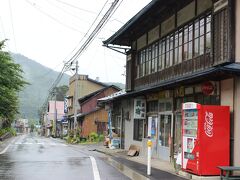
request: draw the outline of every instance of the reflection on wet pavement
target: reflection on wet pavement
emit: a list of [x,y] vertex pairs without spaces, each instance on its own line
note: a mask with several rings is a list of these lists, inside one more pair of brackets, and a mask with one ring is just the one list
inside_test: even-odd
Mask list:
[[129,167],[125,166],[122,164],[110,158],[106,157],[105,159],[104,157],[104,160],[117,169],[122,173],[131,179],[136,180],[148,180],[150,179],[130,169]]
[[[17,137],[15,142],[11,143],[8,149],[5,153],[0,155],[0,180],[94,180],[93,170],[89,152],[84,152],[77,147],[67,145],[61,142],[58,142],[53,139],[35,136],[27,135],[22,135],[24,136]],[[128,178],[124,175],[107,163],[99,158],[100,159],[95,158],[97,163],[98,169],[100,169],[100,180],[129,180],[130,175],[132,178],[130,179],[137,179],[142,180],[143,178],[124,168],[119,166],[119,169],[126,174],[128,174]],[[112,162],[113,165],[117,167],[116,163]]]

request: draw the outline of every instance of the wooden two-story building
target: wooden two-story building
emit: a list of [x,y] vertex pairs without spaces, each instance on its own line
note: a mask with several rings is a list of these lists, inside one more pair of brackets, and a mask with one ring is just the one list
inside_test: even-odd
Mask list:
[[108,96],[120,90],[121,89],[113,85],[110,85],[87,95],[83,97],[78,99],[78,102],[80,106],[80,112],[78,115],[78,123],[81,130],[80,136],[85,138],[89,137],[90,133],[94,132],[100,135],[101,134],[107,134],[108,117],[108,113],[105,109],[104,107],[101,107],[97,105],[98,98],[99,99]]
[[[101,89],[110,86],[108,85],[93,79],[89,78],[88,75],[78,74],[76,78],[76,75],[72,76],[69,80],[69,90],[67,94],[68,102],[67,108],[68,122],[69,129],[73,130],[74,128],[74,115],[75,107],[77,110],[77,114],[81,113],[80,112],[81,107],[80,107],[79,103],[76,103],[75,105],[75,99],[77,99],[81,98],[85,96]],[[77,89],[76,87],[77,84]]]
[[146,146],[147,122],[150,117],[156,120],[156,133],[154,144],[153,155],[160,159],[164,159],[169,161],[174,160],[174,155],[181,144],[181,128],[182,124],[181,109],[182,102],[196,102],[201,104],[216,105],[226,105],[230,106],[231,112],[231,139],[229,139],[231,146],[231,164],[240,165],[240,120],[240,4],[240,0],[153,0],[114,34],[104,42],[104,46],[114,49],[120,50],[126,48],[126,89],[127,93],[112,100],[114,113],[112,120],[121,119],[122,131],[123,133],[122,140],[125,150],[129,148],[130,144],[136,144],[140,146],[143,154]]

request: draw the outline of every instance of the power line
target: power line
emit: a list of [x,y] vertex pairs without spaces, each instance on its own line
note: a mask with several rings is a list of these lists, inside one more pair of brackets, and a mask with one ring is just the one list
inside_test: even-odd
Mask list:
[[65,13],[79,20],[84,21],[87,23],[88,23],[88,21],[82,18],[79,18],[81,17],[74,15],[76,14],[71,13],[63,8],[61,7],[60,7],[54,3],[49,0],[45,0],[47,3],[54,7],[59,9]]
[[58,2],[65,5],[78,10],[93,14],[95,14],[97,13],[89,10],[83,9],[68,3],[60,0],[55,0]]
[[[119,0],[115,0],[110,7],[98,24],[93,31],[89,36],[87,39],[79,49],[64,65],[61,72],[59,74],[57,78],[54,82],[49,90],[49,94],[44,103],[41,109],[42,113],[46,109],[48,101],[52,96],[52,93],[54,89],[62,78],[64,72],[70,68],[73,63],[73,62],[77,60],[77,59],[81,54],[87,48],[97,35],[112,15],[116,10],[114,10],[117,5]],[[105,7],[105,3],[104,6],[102,7]],[[119,7],[118,5],[117,9]]]
[[[65,2],[61,0],[54,0],[60,3],[70,7],[76,9],[80,11],[82,11],[92,14],[98,14],[96,12],[81,8],[80,8],[69,3]],[[111,21],[116,21],[122,24],[125,24],[123,22],[115,18]]]
[[1,27],[2,29],[3,39],[6,39],[5,31],[4,28],[1,16],[0,19]]
[[14,29],[13,20],[12,11],[11,0],[7,1],[9,2],[10,16],[11,20],[11,24],[12,28],[13,38],[15,49],[16,53],[17,51],[18,53],[17,48],[15,36],[15,32]]
[[[109,0],[107,0],[100,11],[97,15],[93,22],[90,26],[89,28],[83,37],[78,44],[78,45],[82,43],[81,42],[85,39],[83,38],[87,38],[86,37],[91,29],[92,29],[93,26],[99,17],[102,12],[108,1]],[[72,52],[70,53],[72,53],[76,50],[78,46],[76,46]]]
[[80,48],[72,57],[67,63],[75,61],[83,52],[90,44],[94,39],[112,15],[117,4],[119,0],[115,0],[112,4],[111,6],[100,21],[93,31],[89,36],[87,40],[85,42]]
[[32,6],[37,10],[49,18],[63,26],[77,32],[79,32],[83,34],[84,34],[84,33],[75,28],[68,25],[62,22],[56,18],[42,10],[39,6],[36,5],[36,3],[33,3],[28,0],[25,0],[26,2]]

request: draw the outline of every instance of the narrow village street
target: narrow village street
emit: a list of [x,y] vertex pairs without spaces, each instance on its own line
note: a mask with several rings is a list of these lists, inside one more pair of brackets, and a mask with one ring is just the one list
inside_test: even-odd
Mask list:
[[34,0],[16,1],[0,1],[0,180],[163,180],[182,180],[186,179],[201,180],[240,179],[240,35],[240,0],[137,0],[125,1],[121,0],[91,1],[57,0],[51,2]]
[[124,158],[110,156],[96,151],[96,146],[86,145],[71,145],[65,144],[62,140],[37,136],[33,134],[27,134],[25,135],[21,135],[17,137],[9,139],[7,145],[4,147],[0,146],[0,174],[1,180],[38,180],[42,179],[47,180],[73,180],[77,179],[90,180],[121,180],[134,179],[138,180],[157,179],[184,179],[169,173],[154,169],[152,170],[153,176],[146,177],[146,167],[138,163],[127,160]]
[[8,149],[5,153],[0,155],[0,174],[1,180],[10,180],[14,179],[21,180],[55,180],[53,179],[64,180],[68,179],[71,180],[87,179],[91,180],[96,179],[96,180],[103,179],[120,179],[122,180],[129,179],[114,168],[107,164],[102,160],[98,158],[94,158],[85,152],[78,149],[73,148],[65,144],[57,142],[53,140],[45,138],[35,136],[31,135],[23,135],[13,140]]

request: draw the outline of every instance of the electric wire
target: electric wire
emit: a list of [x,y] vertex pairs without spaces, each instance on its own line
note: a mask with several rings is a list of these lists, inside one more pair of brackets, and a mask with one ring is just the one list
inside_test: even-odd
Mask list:
[[103,27],[112,15],[116,10],[114,11],[115,8],[119,0],[115,0],[105,14],[93,31],[89,36],[88,38],[79,49],[64,65],[61,72],[59,74],[57,78],[54,82],[49,90],[49,94],[44,103],[41,109],[42,114],[43,113],[47,106],[48,101],[52,96],[54,88],[55,88],[61,79],[65,70],[67,70],[81,54],[89,45],[97,35],[99,32]]
[[77,29],[62,22],[56,18],[44,11],[38,6],[34,3],[30,2],[29,0],[25,0],[25,2],[27,2],[29,4],[41,13],[43,14],[54,21],[67,28],[80,33],[83,34],[85,33],[83,32],[82,32]]
[[62,11],[66,14],[71,16],[77,19],[77,20],[81,20],[82,23],[83,21],[87,23],[89,22],[85,20],[86,19],[80,18],[81,17],[74,15],[76,14],[71,13],[63,8],[61,7],[60,7],[49,0],[45,0],[47,3],[56,8],[57,8]]
[[1,17],[0,16],[1,29],[2,27],[3,40],[6,39],[6,36],[4,27],[3,22]]
[[97,14],[94,12],[89,10],[83,9],[68,3],[60,0],[55,0],[58,2],[70,7],[78,10],[93,14]]
[[90,44],[92,41],[97,35],[105,24],[109,19],[113,13],[116,6],[119,0],[115,0],[112,4],[111,6],[100,21],[88,38],[85,42],[80,48],[72,57],[68,62],[72,62],[76,60]]
[[16,41],[14,28],[13,21],[12,9],[11,0],[8,1],[9,3],[10,16],[12,29],[13,39],[16,53],[17,51],[18,53],[17,48]]
[[[83,37],[78,44],[73,50],[70,54],[74,53],[75,50],[76,52],[76,50],[82,42],[84,39],[85,37],[86,39],[86,37],[91,29],[92,29],[93,26],[99,17],[106,5],[108,1],[109,0],[107,0],[100,11],[97,15],[93,22],[90,26],[89,28]],[[70,62],[70,60],[67,62],[65,63],[68,63]]]

